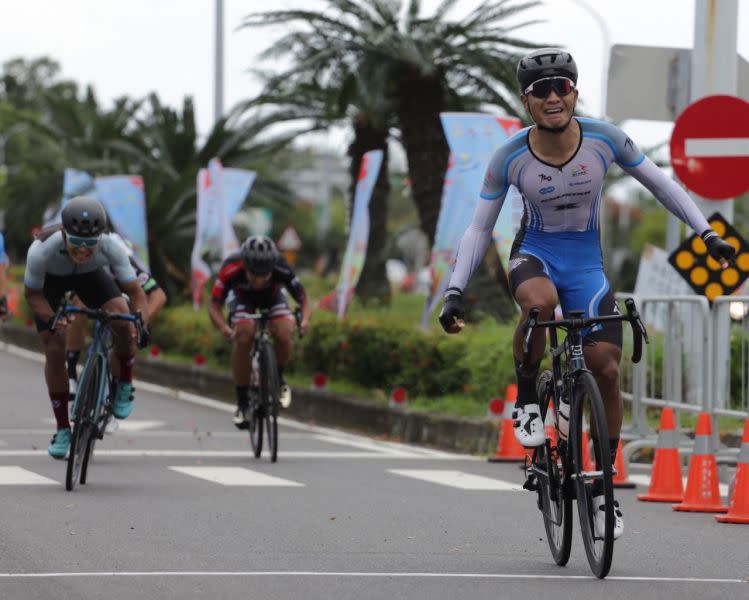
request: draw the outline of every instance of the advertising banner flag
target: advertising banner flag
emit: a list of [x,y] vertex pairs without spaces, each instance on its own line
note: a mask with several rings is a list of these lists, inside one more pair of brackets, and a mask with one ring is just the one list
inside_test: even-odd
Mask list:
[[354,197],[354,205],[349,238],[343,260],[340,278],[335,294],[335,302],[330,302],[330,297],[322,306],[336,310],[339,319],[343,318],[358,282],[365,259],[367,249],[370,223],[369,214],[369,205],[375,184],[378,178],[383,158],[383,150],[373,150],[364,154],[360,169]]
[[222,259],[239,249],[239,244],[232,226],[232,221],[239,211],[244,203],[256,178],[256,172],[235,168],[222,168],[220,180],[220,195],[224,213],[222,243]]
[[207,253],[209,248],[218,248],[220,243],[219,226],[220,221],[217,212],[218,207],[216,202],[211,202],[211,192],[212,182],[208,169],[200,169],[197,178],[197,195],[196,224],[195,229],[196,235],[191,257],[191,286],[193,301],[193,308],[197,311],[202,302],[203,290],[211,274],[211,270],[204,256],[204,248]]
[[[479,196],[487,165],[497,148],[507,139],[522,127],[521,120],[514,118],[500,118],[480,113],[441,113],[441,120],[451,152],[444,183],[441,207],[430,264],[431,286],[425,305],[421,326],[426,328],[431,314],[440,302],[447,285],[459,242],[473,215]],[[512,185],[492,234],[505,270],[509,261],[509,252],[522,215],[522,201],[516,189]]]
[[232,226],[232,220],[240,210],[256,178],[256,172],[234,168],[224,168],[219,159],[215,158],[208,163],[208,168],[199,171],[197,182],[196,236],[191,257],[193,304],[196,309],[200,306],[204,287],[211,275],[211,266],[218,264],[238,248],[239,244]]
[[144,183],[141,176],[120,175],[116,176],[96,177],[95,182],[96,197],[102,204],[107,212],[112,228],[122,237],[133,245],[134,258],[144,270],[149,271],[149,261]]

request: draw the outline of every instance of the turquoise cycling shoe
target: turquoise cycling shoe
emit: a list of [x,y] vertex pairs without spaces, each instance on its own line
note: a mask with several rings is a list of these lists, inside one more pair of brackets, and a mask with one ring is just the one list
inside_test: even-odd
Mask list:
[[64,459],[69,450],[71,441],[71,432],[70,428],[65,428],[57,431],[54,435],[48,448],[49,455],[57,459]]
[[115,398],[112,404],[112,412],[117,419],[125,419],[131,414],[133,407],[133,396],[134,388],[132,383],[122,382],[118,382]]

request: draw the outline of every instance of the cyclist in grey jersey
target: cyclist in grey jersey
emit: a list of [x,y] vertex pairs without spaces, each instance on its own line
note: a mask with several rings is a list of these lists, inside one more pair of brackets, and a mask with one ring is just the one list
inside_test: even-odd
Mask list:
[[[603,177],[613,161],[647,187],[666,208],[701,235],[710,254],[726,268],[735,250],[716,235],[687,194],[656,167],[618,127],[599,120],[572,117],[577,98],[577,67],[569,52],[548,47],[533,53],[519,61],[518,72],[522,103],[536,125],[519,132],[499,148],[489,164],[474,217],[460,243],[439,321],[448,333],[458,333],[464,326],[463,292],[471,276],[483,258],[509,186],[516,185],[524,201],[524,213],[520,229],[513,246],[509,266],[510,288],[522,311],[513,342],[519,396],[513,414],[515,436],[526,448],[541,445],[546,440],[536,392],[536,379],[545,344],[545,332],[539,329],[531,338],[528,364],[523,364],[523,327],[531,308],[539,307],[541,319],[550,320],[558,303],[564,311],[583,309],[588,317],[617,313],[612,291],[603,270],[599,233],[599,217]],[[614,465],[621,427],[623,407],[619,387],[619,364],[621,357],[621,324],[594,328],[585,334],[585,361],[595,377],[605,403],[612,463]],[[614,534],[618,538],[624,529],[619,509]],[[596,520],[596,528],[603,527],[603,512]]]
[[[130,297],[134,311],[140,311],[143,316],[144,328],[147,324],[146,298],[123,248],[104,233],[106,226],[106,214],[101,204],[90,198],[78,197],[70,200],[62,210],[62,230],[44,232],[30,245],[24,278],[26,300],[33,313],[45,353],[45,377],[57,425],[57,431],[48,449],[49,454],[55,458],[64,458],[70,445],[70,426],[68,414],[68,381],[65,360],[65,332],[68,322],[64,317],[54,323],[55,313],[66,292],[74,291],[88,307],[123,313],[129,312],[128,304],[122,296],[122,290]],[[119,378],[112,402],[114,416],[125,419],[132,410],[133,389],[132,378],[136,345],[135,330],[131,323],[116,321],[109,324],[113,333],[114,353],[119,363]],[[114,278],[105,270],[107,266],[111,267]]]

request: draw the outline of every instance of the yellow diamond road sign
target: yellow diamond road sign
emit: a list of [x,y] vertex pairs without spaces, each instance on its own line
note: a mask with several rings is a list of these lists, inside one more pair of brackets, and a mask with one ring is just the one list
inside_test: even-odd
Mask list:
[[669,257],[669,262],[681,275],[694,290],[698,294],[706,296],[710,302],[722,295],[729,295],[739,288],[749,275],[749,245],[731,224],[726,221],[720,213],[716,211],[708,220],[712,228],[728,243],[736,250],[736,263],[723,270],[718,262],[708,255],[706,246],[698,234],[694,234],[685,240]]

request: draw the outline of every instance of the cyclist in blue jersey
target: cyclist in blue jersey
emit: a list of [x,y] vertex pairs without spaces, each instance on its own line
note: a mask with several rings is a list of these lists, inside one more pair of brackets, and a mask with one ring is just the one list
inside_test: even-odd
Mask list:
[[[122,295],[123,290],[130,298],[133,310],[141,312],[144,328],[148,321],[145,296],[122,246],[105,233],[107,223],[106,212],[98,201],[85,197],[77,197],[70,200],[62,210],[62,225],[43,231],[31,245],[28,251],[24,279],[26,299],[33,314],[45,354],[45,378],[57,425],[57,430],[48,449],[49,454],[55,458],[64,458],[70,446],[70,426],[68,414],[69,393],[65,357],[65,330],[69,321],[63,316],[55,322],[56,311],[66,292],[74,291],[89,308],[102,308],[111,312],[128,313],[130,308]],[[113,335],[114,353],[120,365],[119,377],[112,402],[113,414],[120,419],[126,418],[132,410],[133,390],[132,380],[136,345],[135,329],[130,322],[115,321],[110,324]]]
[[[486,252],[494,226],[510,185],[514,185],[522,195],[524,211],[520,229],[513,244],[509,264],[509,284],[522,313],[513,340],[518,396],[513,415],[514,433],[522,445],[533,448],[544,443],[545,437],[535,382],[545,347],[545,331],[540,329],[531,336],[528,364],[523,364],[523,332],[530,308],[539,307],[541,320],[550,320],[558,303],[566,315],[571,310],[584,310],[587,317],[618,313],[613,293],[603,269],[599,221],[604,175],[614,162],[650,190],[665,207],[701,236],[710,255],[726,267],[736,251],[713,231],[690,197],[645,156],[622,129],[603,121],[573,116],[578,96],[576,63],[570,54],[562,49],[547,48],[535,51],[518,62],[517,75],[523,105],[535,124],[517,133],[497,149],[488,166],[474,218],[459,243],[455,264],[439,318],[447,333],[458,333],[464,326],[463,290]],[[593,327],[584,335],[585,360],[596,380],[606,407],[611,461],[615,462],[623,415],[623,405],[619,388],[619,363],[621,358],[622,326],[618,323]],[[623,533],[623,523],[617,503],[615,538]],[[603,529],[604,513],[596,514],[596,531]],[[560,429],[564,430],[564,415],[559,415]],[[601,479],[594,482],[602,488],[593,492],[603,493]]]
[[7,297],[7,275],[8,259],[5,250],[3,234],[0,231],[0,320],[3,320],[9,317],[9,313]]

